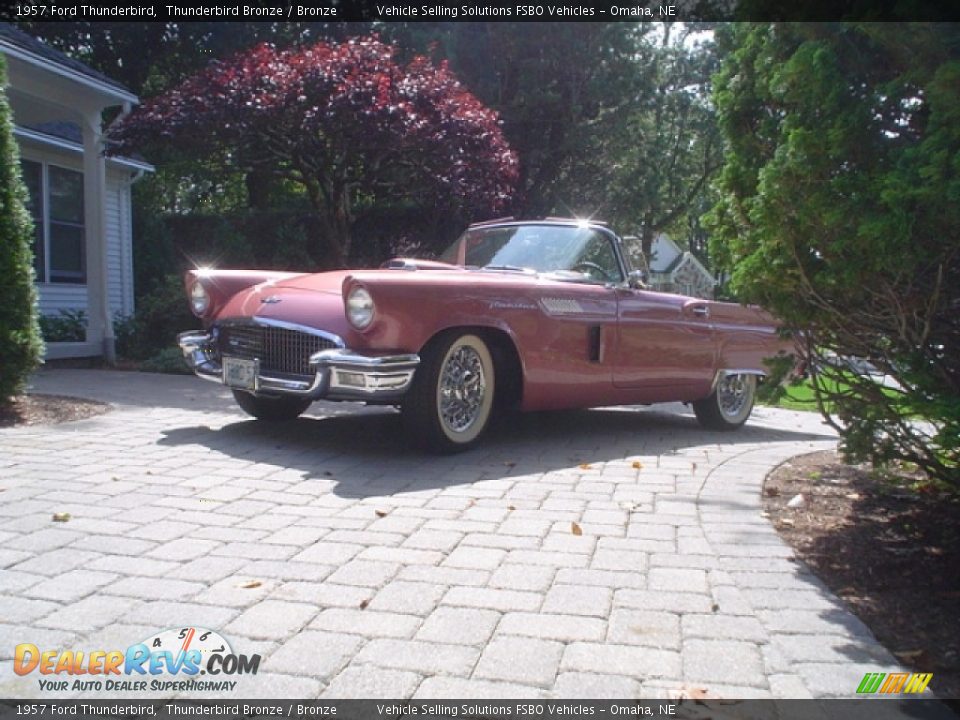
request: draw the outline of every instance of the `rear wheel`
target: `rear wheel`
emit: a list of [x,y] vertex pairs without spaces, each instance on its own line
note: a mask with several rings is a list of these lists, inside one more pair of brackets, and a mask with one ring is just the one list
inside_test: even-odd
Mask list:
[[236,401],[244,412],[259,420],[268,421],[276,421],[293,420],[303,413],[311,404],[312,400],[293,397],[277,397],[257,396],[241,390],[233,389],[233,394]]
[[476,442],[487,427],[492,413],[495,390],[495,367],[490,351],[485,341],[475,334],[455,331],[442,336],[424,350],[412,385],[402,406],[403,424],[408,438],[418,446],[433,452],[450,453],[466,450]]
[[698,420],[703,427],[714,430],[728,431],[737,429],[745,423],[751,414],[755,399],[756,389],[756,376],[747,374],[732,374],[721,377],[714,391],[709,397],[693,403],[694,411]]

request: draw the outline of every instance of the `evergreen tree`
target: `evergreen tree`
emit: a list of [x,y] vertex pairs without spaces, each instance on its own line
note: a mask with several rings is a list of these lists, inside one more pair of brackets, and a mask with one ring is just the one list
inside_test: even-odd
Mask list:
[[0,56],[0,403],[4,403],[21,390],[29,374],[37,367],[41,360],[43,348],[38,322],[37,298],[34,283],[32,243],[33,235],[33,223],[26,207],[26,190],[21,179],[19,155],[13,132],[12,113],[3,90],[6,84],[5,64]]
[[821,409],[842,435],[844,450],[854,459],[909,461],[960,489],[960,155],[960,32],[955,24],[830,23],[741,26],[737,31],[737,46],[716,78],[715,100],[728,148],[718,186],[722,197],[714,209],[712,255],[732,271],[731,287],[743,300],[764,304],[798,332],[802,358],[812,375]]

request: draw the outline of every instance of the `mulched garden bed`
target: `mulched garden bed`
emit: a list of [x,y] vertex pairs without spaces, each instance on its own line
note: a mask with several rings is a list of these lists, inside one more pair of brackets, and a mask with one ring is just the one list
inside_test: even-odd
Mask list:
[[84,419],[106,413],[110,410],[110,405],[95,401],[56,395],[30,394],[16,397],[7,405],[0,404],[0,427],[6,427],[57,423]]
[[[792,546],[808,567],[834,591],[904,665],[918,672],[933,672],[930,690],[942,698],[960,698],[960,499],[939,492],[916,473],[903,473],[895,477],[872,471],[868,466],[846,466],[834,452],[820,452],[794,458],[780,466],[767,478],[764,488],[764,507],[782,538]],[[805,499],[801,507],[789,508],[786,504],[799,494]]]

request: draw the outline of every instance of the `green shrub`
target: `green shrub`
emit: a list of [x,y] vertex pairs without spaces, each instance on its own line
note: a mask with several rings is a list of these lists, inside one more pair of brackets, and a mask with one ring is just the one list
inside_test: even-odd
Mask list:
[[69,310],[61,309],[58,315],[40,315],[39,324],[42,335],[45,342],[83,342],[86,337],[87,322],[86,313],[82,310]]
[[37,297],[34,281],[32,244],[34,233],[33,223],[26,207],[27,194],[20,173],[19,152],[13,135],[12,114],[3,89],[6,84],[5,64],[0,56],[0,404],[23,389],[24,382],[42,360],[43,344],[38,323]]
[[157,352],[142,362],[140,367],[141,371],[150,372],[191,375],[192,374],[185,362],[182,354],[179,348],[173,347],[168,347]]
[[132,358],[134,353],[139,346],[140,339],[139,332],[140,325],[136,315],[123,315],[117,314],[114,319],[113,325],[115,341],[115,348],[118,356],[124,358]]

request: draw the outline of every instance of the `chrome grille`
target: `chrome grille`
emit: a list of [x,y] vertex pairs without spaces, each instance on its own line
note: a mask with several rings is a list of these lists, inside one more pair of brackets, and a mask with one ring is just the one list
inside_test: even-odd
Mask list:
[[311,355],[321,350],[337,347],[336,343],[326,338],[297,330],[268,326],[229,325],[220,328],[219,339],[219,348],[221,355],[250,359],[259,359],[261,371],[268,371],[300,375],[311,375],[309,360]]

